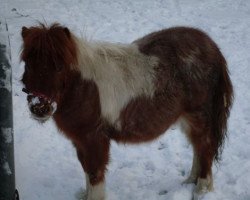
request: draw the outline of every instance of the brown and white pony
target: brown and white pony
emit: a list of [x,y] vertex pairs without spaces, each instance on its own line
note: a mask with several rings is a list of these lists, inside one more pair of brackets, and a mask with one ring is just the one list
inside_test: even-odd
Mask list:
[[49,27],[42,24],[38,26],[28,28],[22,27],[23,47],[21,58],[25,63],[25,70],[22,80],[25,87],[24,91],[28,93],[28,99],[30,110],[36,119],[43,121],[52,116],[57,126],[73,143],[76,149],[78,157],[86,174],[87,200],[105,200],[105,173],[109,158],[110,140],[125,143],[139,143],[152,140],[160,136],[175,122],[181,121],[183,129],[192,145],[194,153],[192,170],[190,176],[185,182],[197,184],[194,194],[200,194],[212,190],[213,184],[211,167],[214,160],[218,160],[221,152],[227,129],[227,121],[233,98],[233,91],[225,59],[216,44],[203,32],[194,28],[180,27],[171,28],[152,33],[129,44],[115,44],[104,42],[91,42],[76,36],[65,27],[55,24]]

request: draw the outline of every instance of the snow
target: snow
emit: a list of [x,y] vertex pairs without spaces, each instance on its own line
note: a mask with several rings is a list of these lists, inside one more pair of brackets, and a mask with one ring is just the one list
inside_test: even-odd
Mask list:
[[40,102],[40,101],[39,97],[35,97],[33,98],[32,98],[30,103],[28,104],[33,105],[41,103]]
[[9,165],[8,162],[6,162],[3,164],[3,168],[7,174],[7,175],[11,175],[12,173]]
[[[76,34],[85,36],[91,39],[125,43],[130,42],[150,32],[168,27],[184,25],[197,27],[207,32],[216,42],[220,47],[227,60],[235,92],[235,100],[229,123],[228,138],[226,142],[221,163],[213,168],[215,190],[204,196],[203,200],[250,200],[250,136],[250,94],[249,90],[250,82],[250,64],[250,0],[212,0],[208,1],[190,0],[140,0],[136,1],[132,0],[52,0],[1,0],[1,6],[0,10],[8,22],[12,55],[14,122],[15,147],[16,183],[22,199],[29,200],[74,200],[85,184],[84,175],[71,142],[61,135],[51,120],[42,125],[31,119],[26,101],[26,94],[21,92],[22,85],[20,81],[23,71],[23,63],[19,62],[21,43],[20,31],[22,26],[36,25],[39,21],[48,23],[58,22],[69,27]],[[140,145],[118,145],[112,142],[111,159],[107,176],[107,192],[109,200],[143,200],[147,199],[152,200],[190,200],[194,185],[182,185],[181,182],[187,177],[191,167],[192,157],[191,147],[181,133],[179,129],[174,126],[163,136],[154,142]]]
[[[5,78],[4,78],[0,80],[0,89],[2,88],[7,89],[10,93],[11,91],[11,70],[9,65],[5,62],[3,62],[1,66],[1,72],[3,69],[4,75]],[[8,41],[8,36],[6,30],[5,32],[6,28],[5,25],[2,23],[0,25],[0,39],[1,47],[0,47],[5,53],[5,57],[7,60],[5,61],[9,62],[9,52],[5,52],[10,48],[5,48],[9,46]],[[4,19],[0,18],[2,22],[3,22],[2,20]],[[8,66],[5,65],[7,64]]]
[[2,129],[1,132],[2,132],[5,139],[5,143],[10,144],[12,142],[13,138],[12,128],[0,128]]

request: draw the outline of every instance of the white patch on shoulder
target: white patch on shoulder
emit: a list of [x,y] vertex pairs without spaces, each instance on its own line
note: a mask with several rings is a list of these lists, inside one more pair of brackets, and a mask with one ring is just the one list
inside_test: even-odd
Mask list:
[[83,78],[93,80],[97,85],[99,91],[102,116],[112,124],[119,128],[119,116],[121,111],[127,104],[130,100],[141,95],[152,97],[154,95],[155,87],[154,83],[155,73],[154,67],[158,64],[158,58],[140,53],[136,44],[131,44],[125,45],[121,44],[101,43],[91,43],[74,37],[78,46],[78,61],[80,70]]
[[105,200],[105,186],[104,182],[101,182],[96,185],[91,185],[89,181],[89,177],[87,173],[85,173],[86,181],[87,200]]

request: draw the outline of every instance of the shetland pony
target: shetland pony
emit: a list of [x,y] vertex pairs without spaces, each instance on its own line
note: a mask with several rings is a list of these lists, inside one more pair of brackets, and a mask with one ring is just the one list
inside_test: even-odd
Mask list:
[[194,196],[213,190],[212,167],[213,161],[218,161],[226,135],[227,121],[233,98],[233,91],[225,59],[216,44],[203,32],[194,28],[180,27],[170,28],[149,34],[129,44],[115,44],[103,42],[90,42],[73,34],[69,29],[58,24],[50,26],[40,25],[28,28],[22,27],[23,49],[20,57],[25,63],[25,69],[22,80],[25,92],[28,93],[28,101],[31,112],[36,119],[43,121],[52,116],[57,126],[73,143],[76,149],[78,158],[86,174],[87,200],[105,200],[105,173],[109,158],[110,141],[114,140],[122,143],[139,143],[153,140],[165,132],[175,121],[181,121],[182,127],[193,147],[194,156],[191,172],[185,183],[195,183]]

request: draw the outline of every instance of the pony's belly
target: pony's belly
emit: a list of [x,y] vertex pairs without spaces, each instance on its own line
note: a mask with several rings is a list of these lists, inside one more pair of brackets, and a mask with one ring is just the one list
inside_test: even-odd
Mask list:
[[114,131],[114,134],[111,134],[112,138],[120,142],[130,142],[134,143],[153,140],[162,134],[177,120],[181,113],[178,106],[174,106],[169,104],[167,100],[159,99],[142,98],[138,98],[128,104],[125,109],[121,112],[120,119],[120,131]]

